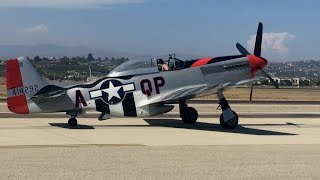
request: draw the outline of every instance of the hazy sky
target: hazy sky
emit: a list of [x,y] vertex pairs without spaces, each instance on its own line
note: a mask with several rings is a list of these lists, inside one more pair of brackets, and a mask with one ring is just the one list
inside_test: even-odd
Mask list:
[[235,45],[238,41],[253,52],[254,35],[259,21],[264,22],[265,32],[263,50],[262,55],[274,61],[309,59],[320,59],[319,45],[320,41],[320,0],[270,0],[266,1],[260,0],[183,0],[0,0],[0,44],[40,44],[77,45],[142,54],[166,54],[172,52],[208,56],[215,56],[233,54],[238,54]]

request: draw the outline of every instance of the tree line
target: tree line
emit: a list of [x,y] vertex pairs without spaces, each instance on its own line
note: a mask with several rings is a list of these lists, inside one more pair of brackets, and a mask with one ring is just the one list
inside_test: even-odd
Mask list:
[[[86,57],[81,56],[71,57],[66,56],[62,57],[39,57],[41,56],[29,57],[29,58],[36,67],[41,74],[46,78],[50,80],[67,81],[65,80],[74,81],[87,81],[90,75],[89,71],[89,67],[91,68],[92,76],[97,78],[105,76],[109,74],[109,72],[117,66],[129,60],[127,57],[122,57],[118,58],[114,57],[100,57],[94,58],[91,53]],[[3,77],[5,76],[5,67],[4,63],[0,63],[0,76]]]

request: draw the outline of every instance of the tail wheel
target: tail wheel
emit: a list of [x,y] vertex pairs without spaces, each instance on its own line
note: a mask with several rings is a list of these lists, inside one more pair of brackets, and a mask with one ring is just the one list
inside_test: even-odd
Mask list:
[[226,122],[224,121],[223,114],[220,115],[220,125],[225,129],[233,129],[237,127],[239,120],[239,118],[237,114],[233,111],[233,112],[236,116]]
[[198,114],[197,110],[191,107],[187,107],[189,108],[185,109],[181,115],[181,117],[184,123],[191,124],[195,123],[196,122],[198,118]]
[[75,118],[70,118],[68,121],[68,125],[71,127],[73,127],[77,126],[77,119]]

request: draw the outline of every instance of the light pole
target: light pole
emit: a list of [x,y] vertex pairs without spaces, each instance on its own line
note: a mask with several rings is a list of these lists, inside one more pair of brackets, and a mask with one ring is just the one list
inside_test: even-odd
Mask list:
[[92,75],[91,66],[91,62],[89,65],[89,82],[92,81]]

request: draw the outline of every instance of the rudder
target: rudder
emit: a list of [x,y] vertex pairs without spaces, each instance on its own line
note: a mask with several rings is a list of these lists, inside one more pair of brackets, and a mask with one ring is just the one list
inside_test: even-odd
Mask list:
[[35,93],[48,84],[40,75],[32,64],[28,58],[23,57],[14,59],[6,61],[6,73],[7,95],[7,105],[10,111],[15,113],[22,114],[29,114],[28,101],[27,103],[28,98],[32,97]]

